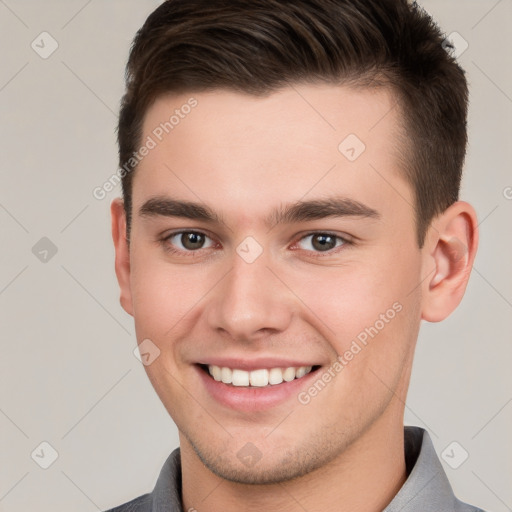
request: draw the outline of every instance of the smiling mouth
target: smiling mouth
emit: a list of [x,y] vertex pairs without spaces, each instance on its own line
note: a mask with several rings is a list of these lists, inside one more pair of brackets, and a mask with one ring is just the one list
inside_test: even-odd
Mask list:
[[229,386],[250,388],[253,387],[266,387],[275,386],[287,382],[302,378],[306,375],[319,369],[320,365],[279,368],[265,368],[248,371],[240,369],[211,365],[199,364],[201,369],[217,382],[221,382]]

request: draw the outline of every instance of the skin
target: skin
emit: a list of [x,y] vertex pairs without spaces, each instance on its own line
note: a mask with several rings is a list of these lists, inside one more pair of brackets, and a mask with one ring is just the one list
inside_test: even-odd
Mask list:
[[[477,220],[473,208],[463,201],[454,204],[434,220],[421,250],[417,245],[412,190],[399,171],[395,140],[402,127],[393,96],[387,90],[350,89],[340,85],[299,85],[283,89],[261,98],[224,90],[159,98],[146,113],[142,141],[193,95],[199,105],[140,162],[133,181],[133,216],[129,247],[126,241],[126,222],[121,199],[112,202],[112,227],[122,307],[134,318],[138,343],[148,338],[160,349],[160,356],[144,369],[162,402],[180,430],[184,510],[211,511],[266,510],[379,511],[391,501],[406,479],[403,445],[403,412],[420,321],[441,321],[456,308],[464,294],[477,247]],[[194,364],[204,356],[298,357],[321,364],[320,375],[351,346],[352,341],[398,301],[403,309],[305,406],[295,396],[281,405],[261,411],[241,411],[221,405],[211,397],[200,380]],[[379,217],[339,216],[267,226],[265,220],[272,210],[291,203],[337,196],[354,199],[377,211]],[[212,208],[222,220],[216,223],[163,215],[140,216],[141,205],[156,195],[197,202]],[[177,238],[161,240],[176,230],[194,230],[207,234],[205,248],[187,251]],[[337,148],[348,134],[357,134],[367,149],[352,163]],[[308,234],[327,232],[353,241],[323,252]],[[264,249],[254,263],[246,263],[235,249],[249,235]],[[249,468],[236,455],[249,442],[256,446],[262,458]]]

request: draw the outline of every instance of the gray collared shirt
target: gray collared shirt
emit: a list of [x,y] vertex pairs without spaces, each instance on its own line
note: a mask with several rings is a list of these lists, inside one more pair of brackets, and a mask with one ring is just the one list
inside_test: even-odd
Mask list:
[[[406,426],[404,431],[406,464],[408,477],[402,488],[383,512],[483,512],[481,509],[461,502],[455,496],[442,466],[438,458],[429,435],[423,428]],[[106,512],[184,512],[181,497],[181,470],[180,453],[179,448],[172,452],[166,461],[161,471],[153,491],[125,504],[112,509]]]

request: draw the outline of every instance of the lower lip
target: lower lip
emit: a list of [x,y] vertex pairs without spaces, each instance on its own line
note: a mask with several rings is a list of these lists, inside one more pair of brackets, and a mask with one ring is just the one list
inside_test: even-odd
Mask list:
[[245,412],[249,412],[262,411],[282,404],[291,398],[296,398],[303,389],[308,386],[310,381],[316,378],[318,370],[309,373],[303,377],[289,382],[284,381],[280,384],[261,387],[239,387],[228,385],[214,379],[196,364],[196,370],[210,395],[220,404],[231,409],[236,409]]

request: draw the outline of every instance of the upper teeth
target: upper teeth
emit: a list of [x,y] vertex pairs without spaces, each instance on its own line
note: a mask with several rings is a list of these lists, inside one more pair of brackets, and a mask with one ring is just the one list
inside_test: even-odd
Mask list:
[[302,377],[311,371],[312,367],[308,366],[282,368],[260,369],[249,371],[238,369],[233,369],[226,367],[221,367],[214,365],[208,365],[209,372],[216,381],[221,381],[226,384],[231,384],[234,386],[250,386],[263,387],[269,384],[273,385],[282,383],[284,381],[288,382]]

